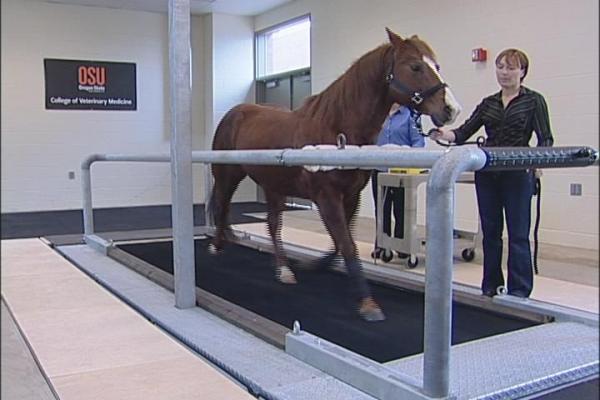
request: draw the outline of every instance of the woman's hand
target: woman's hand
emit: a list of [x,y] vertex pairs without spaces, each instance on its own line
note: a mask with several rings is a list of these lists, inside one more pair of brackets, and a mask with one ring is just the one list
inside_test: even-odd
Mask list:
[[456,139],[456,137],[453,130],[441,128],[437,128],[437,129],[431,131],[430,136],[431,140],[444,140],[450,142],[454,142]]

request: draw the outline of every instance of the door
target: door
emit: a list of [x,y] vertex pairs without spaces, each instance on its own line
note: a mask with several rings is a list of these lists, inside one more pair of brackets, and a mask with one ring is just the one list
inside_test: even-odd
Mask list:
[[[279,105],[291,109],[295,109],[302,105],[303,101],[311,94],[311,81],[310,70],[301,70],[266,78],[257,82],[257,103],[264,104]],[[292,205],[314,208],[310,200],[292,197],[288,197],[286,202]],[[257,200],[260,202],[266,202],[264,193],[261,187],[257,185]]]

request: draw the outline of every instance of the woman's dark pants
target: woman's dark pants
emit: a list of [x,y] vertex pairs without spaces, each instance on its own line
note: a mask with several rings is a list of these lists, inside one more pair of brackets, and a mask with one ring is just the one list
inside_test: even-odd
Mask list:
[[480,218],[483,235],[483,248],[484,266],[482,285],[483,294],[494,295],[498,286],[504,286],[504,277],[501,269],[503,244],[502,237],[504,225],[503,212],[504,210],[508,231],[508,270],[507,289],[509,294],[521,297],[529,297],[533,287],[533,278],[531,254],[529,237],[531,214],[531,200],[534,188],[533,174],[529,171],[475,172],[475,179]]

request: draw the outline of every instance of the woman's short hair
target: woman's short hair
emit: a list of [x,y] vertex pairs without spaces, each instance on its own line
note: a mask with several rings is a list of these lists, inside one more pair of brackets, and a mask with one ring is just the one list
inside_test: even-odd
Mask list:
[[497,55],[495,62],[497,64],[504,58],[510,66],[516,66],[523,70],[523,75],[520,79],[521,83],[526,76],[528,72],[529,62],[527,55],[522,51],[514,48],[510,48],[504,50]]

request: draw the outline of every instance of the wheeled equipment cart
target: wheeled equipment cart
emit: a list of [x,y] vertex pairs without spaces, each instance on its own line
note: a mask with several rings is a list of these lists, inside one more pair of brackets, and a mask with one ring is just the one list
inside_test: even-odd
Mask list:
[[[383,262],[390,262],[393,258],[393,251],[408,254],[407,265],[411,269],[416,267],[419,262],[418,255],[424,254],[426,241],[423,232],[417,225],[417,210],[418,188],[421,184],[426,183],[429,176],[428,170],[402,169],[397,172],[379,173],[377,187],[377,241],[378,247],[384,249],[380,257]],[[386,189],[404,187],[405,191],[404,212],[404,234],[402,239],[383,233],[383,200]],[[479,224],[477,231],[473,232],[454,229],[454,238],[465,240],[468,244],[462,249],[461,256],[466,261],[472,261],[475,256],[475,250],[481,242],[481,230]],[[461,174],[456,183],[474,184],[474,176],[472,172]]]

